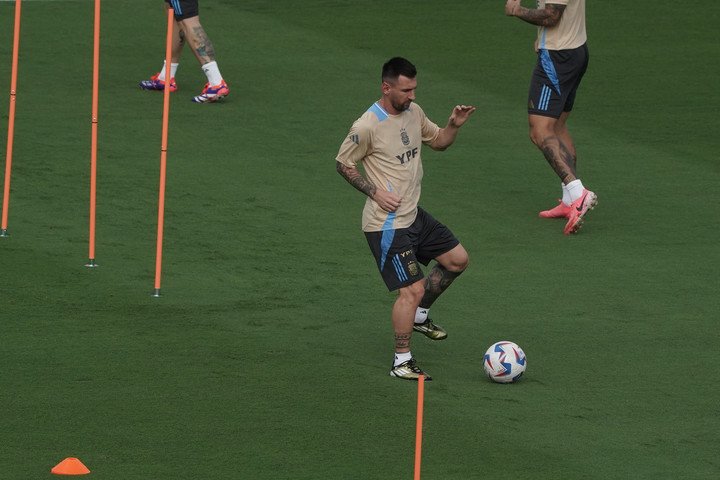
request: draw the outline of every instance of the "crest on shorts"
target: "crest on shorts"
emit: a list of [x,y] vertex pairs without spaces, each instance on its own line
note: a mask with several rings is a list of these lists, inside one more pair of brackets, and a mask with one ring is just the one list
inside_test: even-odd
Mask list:
[[407,268],[409,273],[411,276],[415,276],[419,274],[419,269],[417,263],[413,261],[409,261],[407,264]]
[[403,145],[408,146],[410,143],[410,139],[405,129],[401,129],[401,134],[400,134]]

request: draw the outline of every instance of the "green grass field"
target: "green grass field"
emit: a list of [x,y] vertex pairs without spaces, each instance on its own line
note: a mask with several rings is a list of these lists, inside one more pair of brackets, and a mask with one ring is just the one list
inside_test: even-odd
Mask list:
[[[389,56],[405,55],[419,67],[418,103],[441,125],[457,102],[479,107],[448,152],[424,151],[423,206],[452,228],[470,253],[471,267],[433,308],[433,318],[449,330],[449,339],[438,344],[416,336],[412,352],[435,379],[426,386],[423,480],[518,479],[710,480],[720,478],[720,427],[718,198],[720,7],[712,2],[699,7],[671,1],[587,2],[591,60],[571,121],[583,181],[601,201],[578,236],[562,236],[563,223],[539,219],[536,211],[554,205],[560,183],[527,138],[525,99],[533,59],[533,27],[503,15],[503,1],[394,2],[330,0],[202,0],[200,14],[232,93],[221,106],[192,104],[206,79],[186,50],[171,107],[162,297],[153,298],[162,96],[137,89],[138,81],[158,71],[164,55],[165,21],[161,0],[107,0],[103,1],[96,269],[87,269],[93,1],[24,1],[8,238],[0,239],[0,480],[41,479],[64,457],[79,457],[98,479],[386,480],[412,477],[417,385],[387,376],[392,353],[391,296],[384,287],[359,227],[363,198],[335,172],[335,154],[351,123],[379,96],[379,68]],[[493,385],[482,375],[481,356],[489,345],[505,338],[519,343],[528,355],[528,372],[518,385]],[[5,152],[14,2],[0,1],[0,148]]]

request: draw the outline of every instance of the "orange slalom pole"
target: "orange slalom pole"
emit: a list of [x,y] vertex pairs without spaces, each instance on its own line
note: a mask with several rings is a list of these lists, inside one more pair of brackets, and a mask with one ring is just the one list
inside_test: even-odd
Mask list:
[[90,190],[89,237],[89,251],[87,267],[96,267],[95,256],[96,205],[96,183],[97,171],[98,117],[99,83],[100,36],[100,8],[101,0],[95,0],[94,23],[93,73],[93,81],[91,123],[91,157]]
[[424,398],[424,384],[425,376],[421,375],[418,379],[418,392],[417,409],[416,432],[415,457],[414,472],[414,480],[420,480],[422,449],[422,430],[423,420]]
[[15,13],[11,78],[10,97],[9,101],[8,134],[4,184],[3,197],[2,220],[0,227],[0,237],[4,237],[8,236],[7,228],[8,224],[8,214],[10,190],[10,183],[12,163],[14,132],[16,98],[19,44],[21,9],[21,0],[16,0],[15,5]]
[[[166,178],[167,148],[170,98],[170,82],[166,80],[164,90],[163,117],[161,147],[160,174],[159,200],[158,207],[158,224],[156,254],[156,266],[154,290],[153,296],[160,297],[162,258],[163,229],[164,223],[165,183]],[[174,17],[174,10],[168,7],[168,20],[166,50],[166,75],[169,76],[172,57],[173,23]]]

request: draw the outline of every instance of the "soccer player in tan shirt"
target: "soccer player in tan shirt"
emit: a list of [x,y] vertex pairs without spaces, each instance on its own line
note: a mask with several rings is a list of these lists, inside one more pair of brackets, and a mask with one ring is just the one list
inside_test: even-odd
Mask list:
[[[428,316],[429,308],[439,296],[468,265],[468,254],[450,230],[418,206],[423,174],[420,148],[424,144],[435,150],[446,150],[455,140],[459,129],[476,109],[472,106],[460,105],[455,106],[445,127],[441,128],[428,119],[422,109],[414,103],[417,84],[415,66],[404,58],[394,57],[383,65],[381,86],[382,96],[353,124],[336,157],[336,170],[352,185],[367,196],[362,219],[362,227],[381,274],[389,290],[399,292],[392,309],[392,321],[395,334],[395,356],[389,375],[416,381],[421,375],[431,381],[431,377],[418,367],[410,351],[410,340],[413,329],[434,340],[442,340],[448,335],[443,328],[434,324]],[[418,264],[428,265],[433,258],[437,262],[425,278]],[[357,167],[363,165],[365,176]]]
[[536,9],[523,7],[520,0],[506,0],[505,14],[516,17],[539,27],[535,45],[538,55],[530,86],[528,100],[528,114],[531,140],[541,151],[562,182],[562,198],[557,206],[539,213],[542,218],[567,218],[564,230],[565,235],[576,233],[582,225],[586,215],[597,203],[597,195],[584,187],[576,172],[577,155],[573,140],[567,128],[567,120],[573,108],[577,90],[588,65],[589,58],[585,22],[585,0],[538,0]]

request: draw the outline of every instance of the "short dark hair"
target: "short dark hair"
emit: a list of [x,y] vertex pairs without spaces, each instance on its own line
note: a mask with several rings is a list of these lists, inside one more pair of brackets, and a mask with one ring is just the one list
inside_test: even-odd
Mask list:
[[396,81],[401,75],[411,79],[416,77],[417,73],[416,67],[411,62],[404,58],[400,57],[393,57],[384,64],[382,70],[382,81]]

